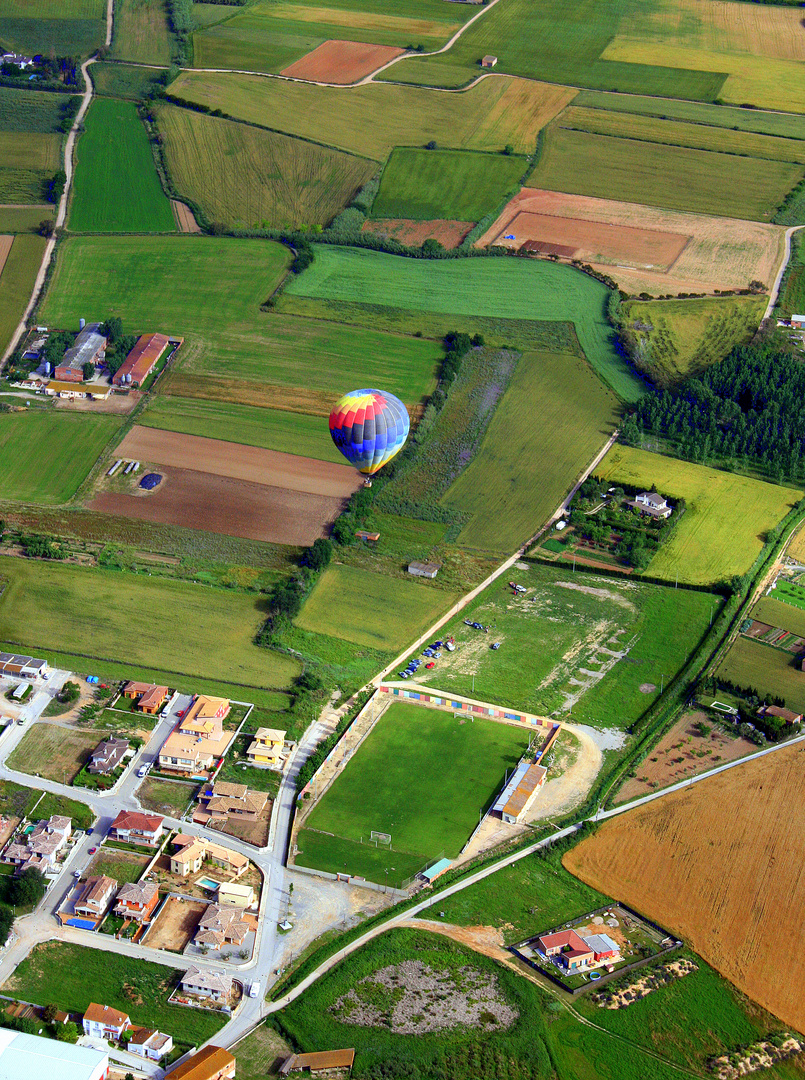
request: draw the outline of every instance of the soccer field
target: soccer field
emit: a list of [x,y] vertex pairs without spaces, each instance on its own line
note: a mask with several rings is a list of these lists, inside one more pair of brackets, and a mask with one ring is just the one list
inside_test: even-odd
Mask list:
[[391,851],[420,856],[420,866],[444,853],[447,858],[456,857],[476,826],[481,811],[488,809],[504,783],[506,771],[513,769],[528,746],[529,731],[483,718],[469,720],[436,710],[397,702],[391,705],[305,822],[308,829],[334,834],[333,853],[343,850],[342,839],[367,846],[372,830],[391,833]]

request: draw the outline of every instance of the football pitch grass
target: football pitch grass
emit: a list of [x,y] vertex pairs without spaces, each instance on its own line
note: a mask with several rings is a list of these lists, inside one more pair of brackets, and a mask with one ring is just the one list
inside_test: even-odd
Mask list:
[[[380,882],[389,867],[389,884],[397,883],[440,855],[455,858],[502,787],[507,770],[512,770],[528,747],[529,730],[477,717],[473,720],[433,709],[393,702],[310,815],[299,841],[303,864],[315,854],[317,868],[334,871],[360,872]],[[370,842],[371,830],[391,833],[391,849]],[[313,829],[320,834],[306,847]]]

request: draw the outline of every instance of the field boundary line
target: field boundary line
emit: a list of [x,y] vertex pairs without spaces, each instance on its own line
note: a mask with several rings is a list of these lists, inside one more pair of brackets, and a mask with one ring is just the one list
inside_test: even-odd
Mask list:
[[791,255],[791,239],[794,233],[805,228],[805,224],[786,228],[784,242],[784,254],[775,279],[770,289],[769,301],[762,322],[772,317],[774,309],[779,298],[779,294],[783,276],[789,264]]

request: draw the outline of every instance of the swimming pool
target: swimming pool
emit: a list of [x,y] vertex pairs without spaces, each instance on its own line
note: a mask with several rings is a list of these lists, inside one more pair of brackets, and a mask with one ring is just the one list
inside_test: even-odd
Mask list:
[[214,879],[205,876],[197,879],[196,884],[209,891],[217,891],[220,883]]

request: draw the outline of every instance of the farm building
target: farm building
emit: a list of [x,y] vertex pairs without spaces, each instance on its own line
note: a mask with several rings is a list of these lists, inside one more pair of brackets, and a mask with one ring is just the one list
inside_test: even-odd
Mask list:
[[376,544],[380,538],[380,532],[372,532],[365,530],[357,530],[355,534],[356,538],[367,543]]
[[481,61],[481,66],[484,68],[494,68],[498,62],[498,58],[494,55],[488,54],[484,55]]
[[409,574],[430,579],[435,579],[442,564],[435,563],[414,561],[409,564],[408,569]]
[[512,824],[517,824],[523,819],[535,800],[545,780],[547,769],[540,765],[521,762],[517,767],[493,807],[493,812],[500,814],[503,821]]
[[79,385],[74,381],[63,381],[51,379],[45,384],[44,388],[46,395],[67,399],[78,399],[107,400],[112,390],[109,385],[101,383],[83,383]]
[[762,706],[758,711],[758,716],[762,718],[768,716],[775,717],[784,721],[789,724],[802,723],[803,716],[788,709],[776,706]]
[[797,314],[792,314],[790,320],[790,324],[793,329],[801,330],[805,329],[805,315]]
[[292,1054],[285,1060],[280,1068],[279,1076],[287,1076],[292,1073],[304,1072],[314,1076],[342,1075],[352,1070],[355,1054],[355,1049],[346,1049],[298,1054]]
[[38,1036],[16,1032],[6,1028],[0,1028],[0,1073],[5,1080],[27,1080],[38,1075],[56,1077],[60,1080],[103,1080],[108,1075],[109,1065],[108,1054],[95,1048],[81,1047]]
[[61,361],[56,367],[54,374],[57,381],[72,383],[83,382],[83,364],[88,363],[97,364],[102,358],[107,346],[107,339],[101,332],[101,323],[92,323],[81,327],[73,345],[65,352]]
[[450,859],[442,858],[428,868],[421,872],[420,876],[429,883],[431,883],[442,874],[446,872],[452,864]]
[[[141,336],[119,369],[113,377],[113,384],[117,386],[130,385],[134,387],[141,386],[171,342],[167,336],[157,333],[152,333]],[[182,339],[178,339],[180,344]]]
[[46,660],[21,655],[0,653],[0,675],[19,675],[30,678],[45,677],[48,670],[48,665]]

